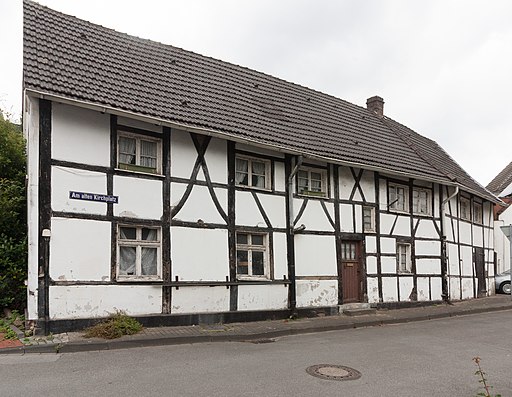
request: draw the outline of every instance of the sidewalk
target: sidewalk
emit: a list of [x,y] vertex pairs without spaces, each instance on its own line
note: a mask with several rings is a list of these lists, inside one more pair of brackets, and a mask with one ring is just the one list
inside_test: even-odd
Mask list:
[[145,328],[141,333],[112,340],[106,340],[93,338],[89,339],[83,337],[81,332],[72,332],[42,337],[19,338],[23,346],[0,348],[0,354],[25,353],[58,353],[103,350],[150,346],[184,344],[225,341],[250,341],[254,343],[266,343],[277,337],[291,335],[401,323],[504,310],[512,310],[512,298],[508,295],[497,295],[489,297],[432,306],[392,310],[380,309],[376,313],[357,316],[342,315],[291,320],[281,320],[239,323],[187,326]]

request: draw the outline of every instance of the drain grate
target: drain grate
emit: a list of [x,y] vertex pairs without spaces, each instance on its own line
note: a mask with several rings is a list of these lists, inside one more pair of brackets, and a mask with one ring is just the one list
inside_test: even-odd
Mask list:
[[275,339],[269,338],[260,338],[262,339],[258,339],[248,340],[249,343],[258,344],[272,343],[276,341]]
[[311,375],[325,380],[354,380],[358,379],[363,375],[358,371],[349,367],[339,365],[325,364],[320,364],[318,365],[314,365],[306,368],[306,372]]

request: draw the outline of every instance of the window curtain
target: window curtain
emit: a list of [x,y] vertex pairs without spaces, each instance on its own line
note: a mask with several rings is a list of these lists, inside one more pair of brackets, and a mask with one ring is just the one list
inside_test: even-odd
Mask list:
[[136,275],[136,247],[129,247],[121,246],[120,249],[120,264],[119,275]]
[[157,248],[146,247],[142,247],[141,258],[141,275],[157,275]]
[[265,188],[265,163],[257,162],[252,162],[252,186],[260,188]]
[[135,165],[136,143],[135,139],[121,137],[119,140],[119,162],[125,164],[131,164]]
[[248,161],[246,160],[236,159],[236,171],[235,180],[236,184],[248,185]]
[[156,142],[144,141],[140,141],[141,147],[140,146],[141,152],[140,165],[145,167],[152,168],[156,168],[157,164],[157,146]]

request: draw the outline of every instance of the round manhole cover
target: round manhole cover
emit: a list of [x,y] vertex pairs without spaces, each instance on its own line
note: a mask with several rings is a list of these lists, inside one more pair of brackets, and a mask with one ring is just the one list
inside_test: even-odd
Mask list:
[[311,375],[322,379],[329,380],[353,380],[358,379],[362,376],[360,372],[352,368],[340,365],[324,364],[319,365],[314,365],[306,368],[306,372]]

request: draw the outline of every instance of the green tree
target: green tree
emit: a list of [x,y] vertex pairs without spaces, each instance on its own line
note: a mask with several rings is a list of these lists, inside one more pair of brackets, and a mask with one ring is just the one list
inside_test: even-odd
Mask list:
[[25,187],[26,161],[25,142],[20,127],[4,117],[0,110],[0,308],[5,307],[21,310],[25,308],[26,298],[26,289],[24,283],[27,276],[26,209],[26,191]]

